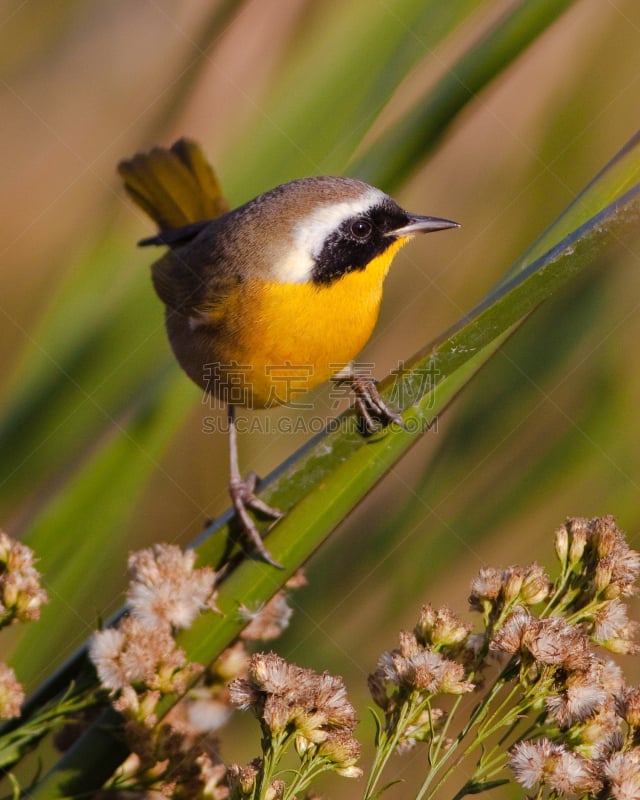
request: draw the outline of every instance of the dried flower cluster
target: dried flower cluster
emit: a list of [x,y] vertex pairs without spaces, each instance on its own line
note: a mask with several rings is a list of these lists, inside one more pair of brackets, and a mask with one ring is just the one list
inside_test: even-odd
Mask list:
[[432,706],[432,700],[439,695],[459,695],[473,690],[474,684],[465,679],[465,666],[453,659],[461,653],[471,627],[464,623],[447,606],[437,610],[426,604],[423,608],[414,630],[401,632],[398,647],[381,655],[375,672],[369,676],[369,688],[374,700],[385,713],[384,735],[387,747],[398,747],[403,750],[420,741],[437,735],[438,724],[443,722],[443,711]]
[[361,771],[356,765],[360,752],[360,745],[353,736],[356,721],[354,708],[348,701],[343,679],[325,673],[321,674],[290,664],[273,653],[258,653],[251,658],[247,678],[236,678],[230,685],[231,701],[240,709],[252,711],[259,721],[263,732],[263,758],[244,768],[234,767],[231,773],[232,796],[240,798],[260,796],[267,790],[275,797],[281,796],[286,785],[277,768],[292,742],[300,759],[300,767],[295,773],[288,790],[289,796],[306,790],[311,778],[329,769],[345,777],[360,777]]
[[131,555],[129,561],[131,580],[128,595],[130,613],[122,619],[117,628],[111,628],[95,633],[90,648],[90,656],[96,667],[101,684],[119,697],[115,703],[119,711],[150,726],[156,723],[151,709],[162,694],[182,693],[193,676],[201,668],[187,662],[185,654],[177,645],[174,638],[175,629],[189,626],[203,608],[213,608],[215,572],[208,567],[195,569],[195,553],[170,545],[158,545]]
[[127,598],[132,616],[149,628],[182,629],[189,627],[202,610],[214,608],[214,593],[215,572],[209,567],[195,568],[196,554],[193,550],[182,551],[179,547],[170,545],[157,545],[131,554],[128,563],[131,580]]
[[158,705],[162,697],[169,694],[183,694],[203,667],[189,662],[174,638],[176,630],[189,626],[202,610],[215,607],[215,574],[210,567],[195,568],[196,553],[161,544],[131,555],[129,561],[131,579],[128,595],[130,613],[116,627],[97,632],[91,641],[90,654],[102,686],[110,691],[114,707],[126,718],[128,740],[133,754],[116,777],[115,784],[119,786],[135,785],[162,789],[164,796],[178,798],[212,797],[223,800],[227,793],[225,786],[219,786],[226,772],[217,759],[217,741],[204,735],[195,743],[191,727],[181,720],[179,712],[158,722]]
[[286,581],[284,589],[277,591],[269,602],[256,611],[252,611],[242,604],[239,610],[243,617],[251,621],[242,631],[241,638],[246,641],[267,641],[277,638],[288,626],[292,615],[292,611],[287,602],[287,591],[297,589],[306,585],[306,579],[302,570],[299,570]]
[[39,618],[41,606],[48,601],[47,594],[40,584],[40,576],[34,565],[35,559],[33,551],[28,547],[10,538],[5,532],[0,530],[0,628],[16,622],[27,622]]
[[0,718],[5,719],[9,719],[19,717],[21,712],[21,706],[24,700],[24,691],[22,686],[16,677],[14,670],[3,663],[0,663]]
[[[475,634],[448,609],[424,608],[413,633],[401,633],[399,648],[383,654],[369,682],[373,698],[386,714],[378,739],[378,749],[365,797],[373,799],[392,748],[402,750],[419,741],[428,743],[430,768],[418,796],[431,798],[452,770],[449,763],[475,759],[470,768],[471,777],[455,796],[477,793],[507,782],[505,767],[510,766],[517,781],[537,797],[640,798],[640,689],[626,686],[619,666],[601,654],[600,647],[621,655],[640,652],[635,637],[638,627],[622,599],[635,594],[640,568],[640,554],[631,549],[611,516],[591,520],[571,518],[555,533],[555,548],[562,570],[553,583],[543,568],[535,563],[527,567],[483,568],[471,584],[470,608],[483,614],[483,630]],[[473,689],[482,695],[468,719],[455,723],[461,697],[447,710],[431,705],[436,694],[462,694]],[[491,682],[488,678],[495,655],[502,655],[502,670]]]
[[[215,608],[215,574],[209,567],[195,569],[195,552],[168,545],[158,545],[131,555],[129,561],[131,580],[127,594],[129,613],[118,626],[96,633],[91,641],[90,653],[103,688],[109,691],[114,707],[125,716],[127,739],[132,753],[112,781],[111,790],[160,793],[161,797],[224,800],[229,796],[229,785],[238,786],[238,777],[252,768],[226,767],[221,761],[216,733],[228,720],[232,712],[230,681],[249,676],[250,661],[245,642],[275,638],[287,627],[291,614],[286,598],[286,590],[304,585],[304,576],[300,571],[262,608],[253,612],[244,607],[239,608],[240,615],[250,620],[239,639],[205,670],[200,665],[189,663],[184,652],[175,641],[175,631],[189,626],[201,611]],[[168,694],[182,696],[181,700],[160,720],[158,713],[159,702]]]
[[541,709],[538,727],[539,737],[531,736],[513,745],[509,762],[517,780],[524,788],[564,795],[604,796],[624,800],[640,796],[640,690],[626,685],[620,667],[598,654],[595,645],[619,654],[636,654],[639,650],[634,638],[639,625],[629,619],[629,609],[620,599],[635,594],[640,573],[640,554],[630,548],[611,517],[589,519],[571,518],[555,533],[556,552],[563,568],[547,612],[553,615],[540,619],[531,616],[521,608],[514,609],[494,638],[492,646],[513,656],[518,662],[520,681],[530,699],[532,709]]
[[[0,530],[0,629],[18,622],[27,622],[38,619],[40,615],[40,607],[48,601],[46,591],[40,586],[40,575],[34,566],[35,558],[33,551],[28,547],[10,538],[4,531]],[[13,670],[5,664],[0,663],[0,719],[10,719],[20,716],[20,709],[24,699],[24,691]]]
[[551,591],[551,583],[544,569],[535,563],[527,567],[512,566],[506,569],[498,569],[490,567],[482,568],[476,578],[472,581],[469,599],[470,608],[483,613],[485,625],[492,627],[503,621],[506,613],[517,604],[525,606],[534,606],[546,599]]
[[639,652],[635,639],[639,623],[629,620],[627,607],[621,599],[637,594],[637,582],[640,571],[640,554],[628,546],[624,535],[617,527],[612,516],[592,519],[571,518],[556,533],[555,542],[556,552],[562,564],[564,581],[563,591],[567,599],[560,610],[574,621],[582,624],[594,642],[615,653],[630,654]]

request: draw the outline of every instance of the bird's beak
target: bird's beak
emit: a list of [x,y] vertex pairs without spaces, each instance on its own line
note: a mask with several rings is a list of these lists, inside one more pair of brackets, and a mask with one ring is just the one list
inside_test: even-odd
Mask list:
[[400,228],[391,231],[387,234],[400,237],[409,236],[418,233],[425,233],[447,229],[460,227],[460,223],[446,219],[428,216],[409,215],[408,222]]

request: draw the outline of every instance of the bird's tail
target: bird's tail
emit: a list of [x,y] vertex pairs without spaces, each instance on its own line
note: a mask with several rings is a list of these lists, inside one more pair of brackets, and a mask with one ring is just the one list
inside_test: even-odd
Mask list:
[[217,179],[198,144],[182,137],[169,148],[156,147],[147,153],[140,153],[118,163],[118,171],[124,181],[125,189],[137,205],[141,207],[157,224],[161,232],[183,227],[199,221],[215,219],[229,210]]

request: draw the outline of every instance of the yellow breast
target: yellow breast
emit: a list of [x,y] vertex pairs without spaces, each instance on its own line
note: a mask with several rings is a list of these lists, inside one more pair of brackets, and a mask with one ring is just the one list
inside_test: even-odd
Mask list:
[[352,272],[325,286],[319,286],[309,282],[293,284],[252,280],[245,282],[229,301],[225,311],[224,333],[219,344],[220,373],[223,382],[235,379],[245,383],[247,402],[241,404],[257,407],[295,403],[303,393],[338,372],[359,353],[369,339],[378,317],[384,279],[394,256],[405,240],[398,240],[364,269]]

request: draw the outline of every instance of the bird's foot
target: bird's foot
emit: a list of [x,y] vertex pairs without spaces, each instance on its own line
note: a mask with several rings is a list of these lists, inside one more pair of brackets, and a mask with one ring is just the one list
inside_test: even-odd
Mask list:
[[373,433],[394,422],[404,428],[404,424],[401,414],[390,409],[385,403],[379,393],[376,380],[372,377],[355,374],[349,378],[354,395],[356,409],[364,424],[367,433]]
[[240,523],[243,533],[250,544],[266,562],[277,568],[282,568],[281,564],[274,560],[263,542],[262,537],[248,511],[250,509],[273,519],[279,519],[285,516],[284,512],[268,505],[255,494],[255,490],[257,482],[257,475],[252,472],[244,479],[232,480],[229,485],[229,492],[236,515]]

